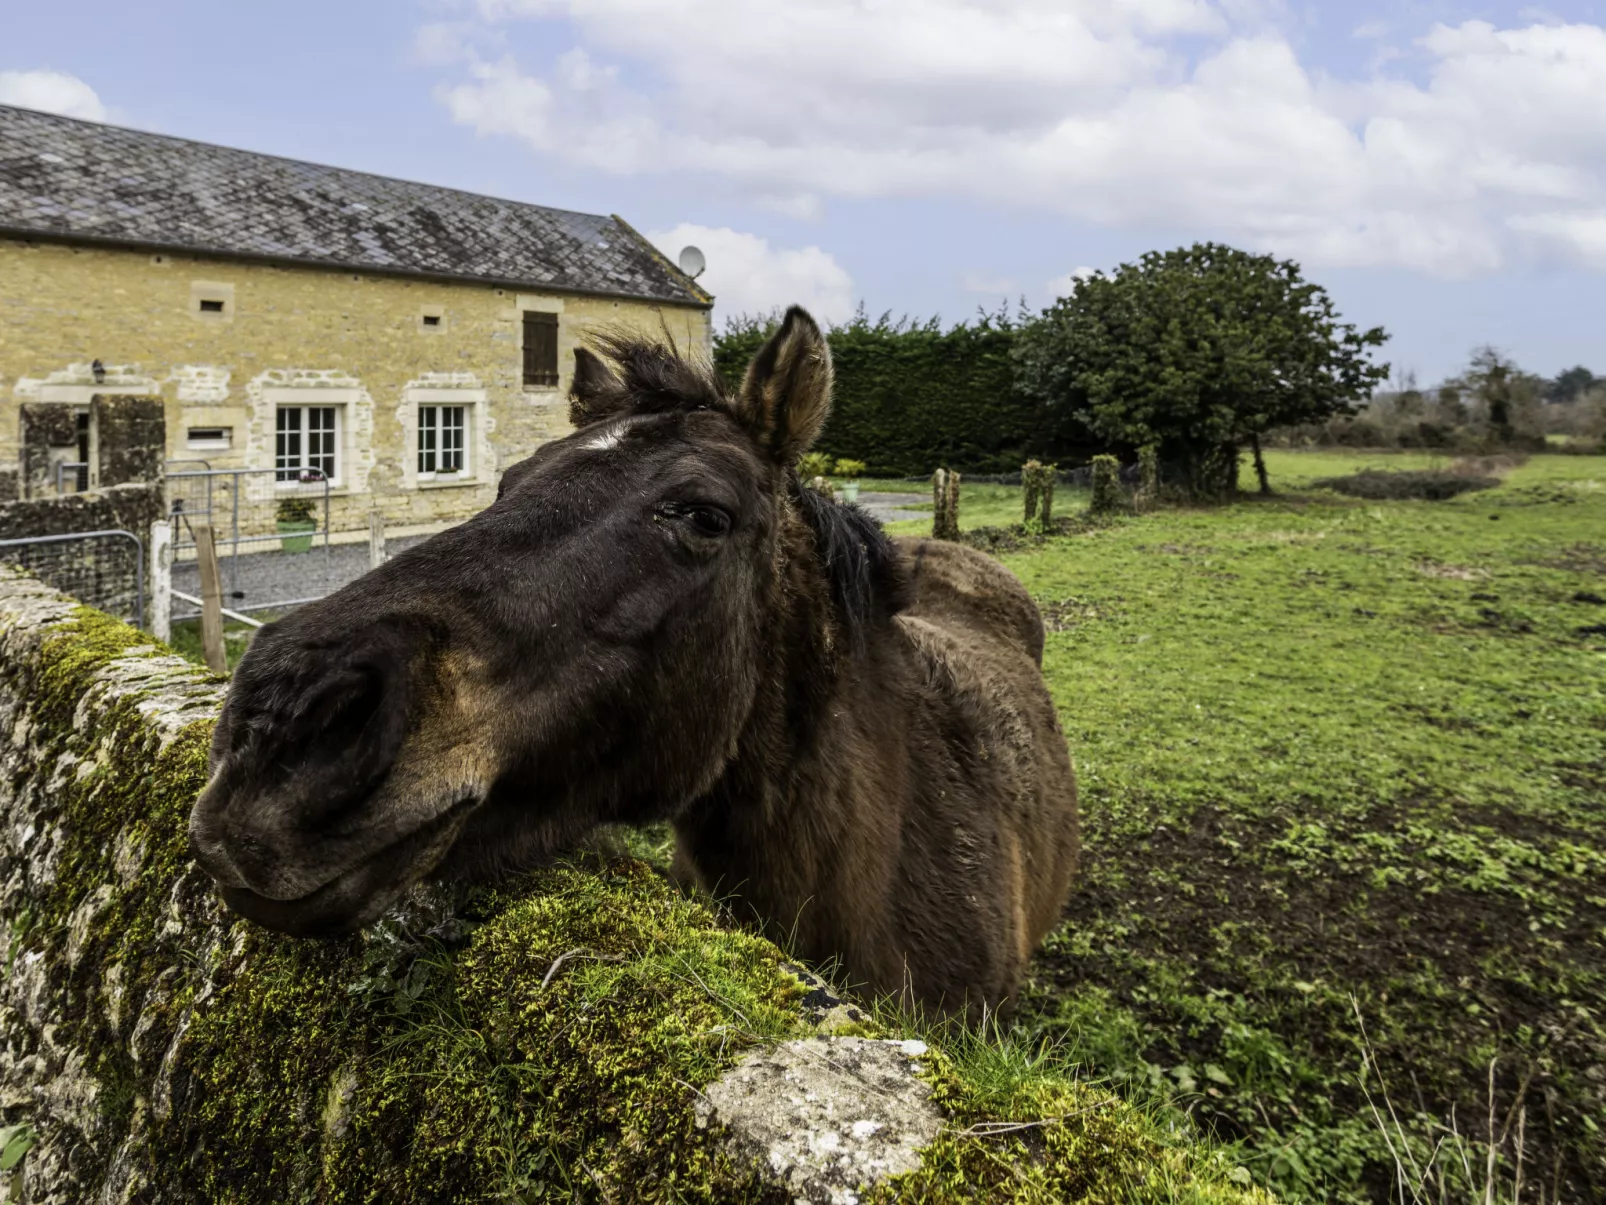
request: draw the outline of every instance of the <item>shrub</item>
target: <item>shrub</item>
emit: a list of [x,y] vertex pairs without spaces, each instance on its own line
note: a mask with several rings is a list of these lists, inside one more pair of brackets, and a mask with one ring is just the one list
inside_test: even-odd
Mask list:
[[1101,455],[1093,458],[1092,493],[1090,509],[1094,514],[1111,513],[1121,508],[1123,500],[1119,480],[1119,464],[1115,456]]
[[837,459],[835,466],[835,475],[844,478],[854,479],[862,476],[866,470],[866,465],[864,461],[848,458]]
[[[1004,314],[987,315],[943,330],[935,319],[924,323],[882,317],[873,321],[861,312],[848,322],[828,329],[835,379],[833,408],[818,445],[831,454],[861,460],[875,476],[928,476],[938,464],[979,473],[1011,472],[1031,453],[1085,458],[1090,440],[1073,449],[1060,447],[1043,423],[1044,415],[1016,391],[1011,353],[1017,334],[1015,324]],[[733,318],[714,339],[714,363],[732,388],[740,382],[748,363],[777,323],[774,316]]]
[[827,453],[812,451],[799,458],[797,469],[799,477],[806,481],[829,476],[832,470],[833,460]]
[[315,523],[315,502],[313,498],[299,497],[287,497],[278,502],[276,508],[276,518],[278,522],[300,524]]
[[1326,478],[1315,481],[1314,485],[1351,496],[1374,500],[1399,500],[1403,499],[1446,500],[1461,494],[1492,488],[1500,484],[1499,478],[1437,470],[1411,471],[1389,471],[1368,469],[1346,477]]

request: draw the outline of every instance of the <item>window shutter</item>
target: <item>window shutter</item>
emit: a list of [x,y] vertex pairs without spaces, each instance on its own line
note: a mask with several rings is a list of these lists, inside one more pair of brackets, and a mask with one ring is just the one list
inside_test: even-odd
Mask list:
[[523,346],[523,377],[525,386],[554,387],[558,385],[558,365],[557,314],[526,311],[523,318],[524,337]]

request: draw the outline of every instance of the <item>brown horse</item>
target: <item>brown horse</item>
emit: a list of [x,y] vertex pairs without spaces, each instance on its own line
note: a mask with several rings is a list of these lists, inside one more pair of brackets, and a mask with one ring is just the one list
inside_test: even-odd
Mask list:
[[731,396],[711,369],[650,341],[621,336],[600,341],[606,358],[578,351],[571,411],[578,430],[507,470],[493,506],[258,634],[237,672],[215,735],[212,780],[195,805],[190,829],[197,857],[238,913],[294,935],[337,934],[367,924],[420,879],[484,879],[541,863],[603,823],[671,820],[678,838],[677,865],[817,962],[838,957],[856,980],[950,1010],[1004,1003],[1063,903],[1077,859],[1076,792],[1065,741],[1039,671],[1044,631],[1031,597],[999,563],[955,543],[889,540],[871,517],[801,487],[792,465],[817,437],[829,411],[832,373],[826,342],[808,314],[792,308]]

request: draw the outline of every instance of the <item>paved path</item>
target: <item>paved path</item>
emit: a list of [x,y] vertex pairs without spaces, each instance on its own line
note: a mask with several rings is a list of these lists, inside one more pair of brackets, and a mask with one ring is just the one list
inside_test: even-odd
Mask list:
[[[882,523],[931,518],[928,496],[922,493],[867,492],[859,493],[858,504]],[[909,507],[927,502],[927,509],[918,511]]]

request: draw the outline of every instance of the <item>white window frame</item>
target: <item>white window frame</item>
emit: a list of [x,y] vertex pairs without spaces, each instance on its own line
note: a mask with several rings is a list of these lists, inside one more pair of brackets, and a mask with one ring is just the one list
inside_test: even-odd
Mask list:
[[[317,468],[328,478],[331,488],[339,488],[344,482],[345,458],[344,444],[346,423],[345,406],[320,399],[309,399],[305,401],[277,401],[274,406],[274,416],[272,453],[276,488],[293,488],[300,484],[300,477],[281,477],[281,473]],[[281,434],[287,434],[283,428],[283,417],[289,411],[299,415],[295,424],[299,447],[295,450],[296,464],[282,465]],[[326,437],[328,451],[317,453],[317,460],[333,459],[333,471],[310,463],[309,436],[314,433]],[[309,431],[310,420],[318,425],[316,432]]]
[[[424,400],[416,403],[416,419],[413,453],[416,478],[420,482],[471,480],[474,475],[473,452],[476,403],[467,401],[449,401]],[[445,450],[446,432],[456,429],[457,469],[449,471],[439,467]],[[458,422],[451,428],[443,422],[448,412],[456,411]],[[435,467],[425,468],[425,456],[434,457]],[[426,450],[426,439],[432,445]]]
[[[403,489],[443,489],[486,485],[492,480],[490,473],[496,462],[495,450],[489,445],[487,436],[494,426],[489,410],[488,391],[477,384],[427,380],[408,383],[395,414],[403,430],[402,483]],[[462,407],[464,414],[464,463],[461,471],[447,475],[419,471],[420,423],[421,411],[429,407]]]

